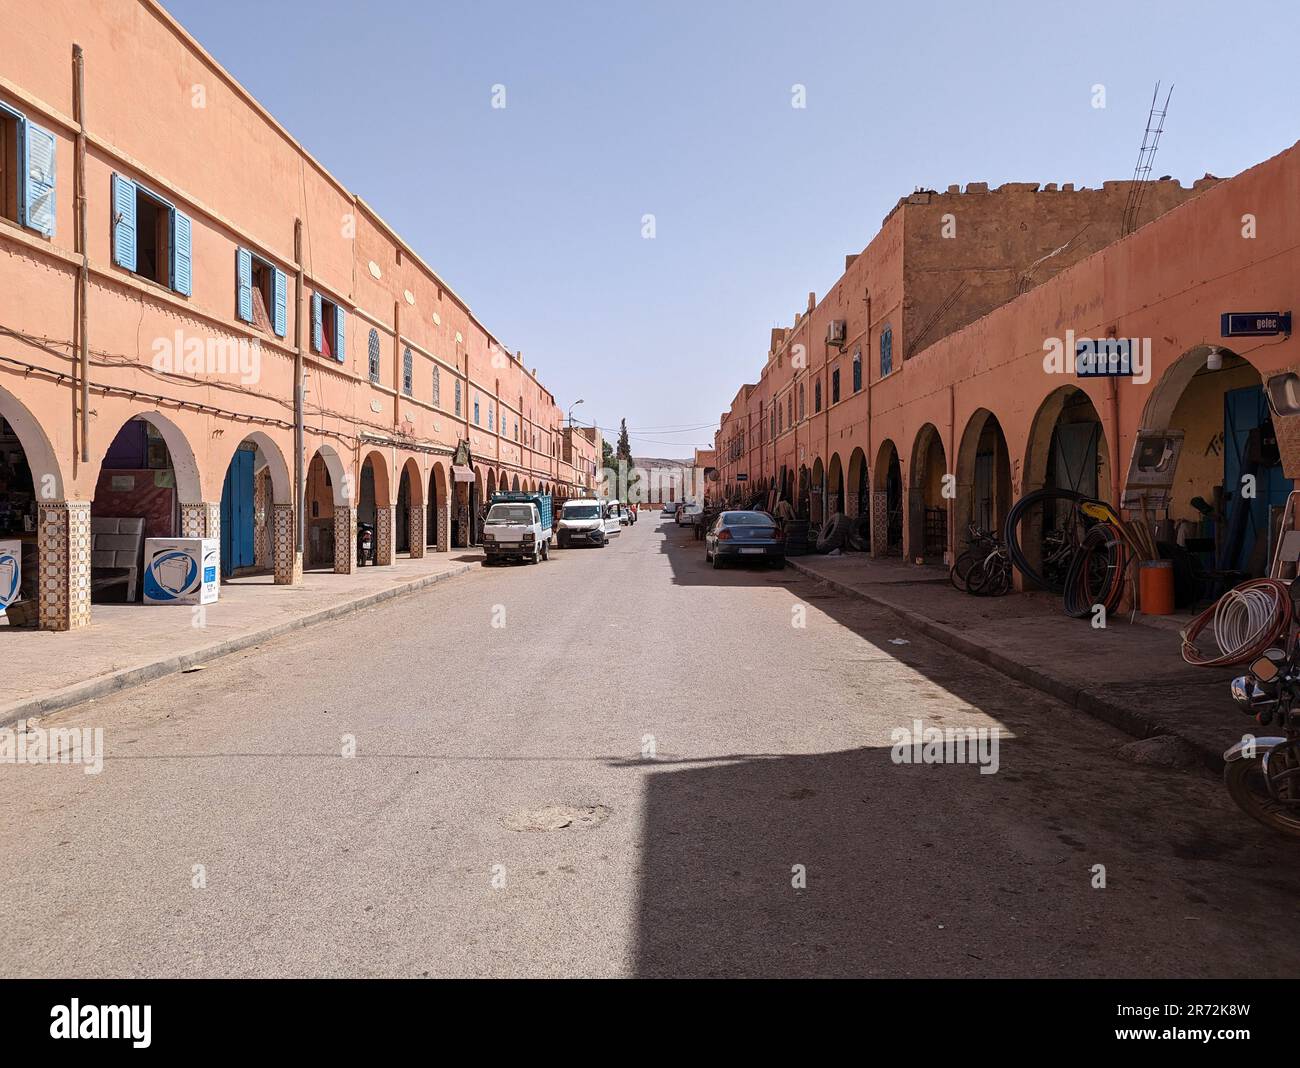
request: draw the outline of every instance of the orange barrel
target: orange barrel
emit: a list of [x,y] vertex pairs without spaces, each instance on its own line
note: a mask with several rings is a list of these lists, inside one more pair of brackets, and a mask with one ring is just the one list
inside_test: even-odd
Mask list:
[[1175,610],[1173,561],[1159,560],[1140,563],[1139,578],[1140,608],[1143,613],[1155,615],[1171,615]]

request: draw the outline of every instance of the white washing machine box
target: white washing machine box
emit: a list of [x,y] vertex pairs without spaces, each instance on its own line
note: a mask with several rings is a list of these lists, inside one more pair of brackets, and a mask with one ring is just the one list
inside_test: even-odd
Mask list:
[[149,604],[176,604],[189,605],[214,603],[218,600],[220,564],[218,539],[193,538],[150,538],[145,540],[143,582],[143,600]]
[[21,583],[22,542],[0,539],[0,615],[4,614],[6,608],[18,599]]

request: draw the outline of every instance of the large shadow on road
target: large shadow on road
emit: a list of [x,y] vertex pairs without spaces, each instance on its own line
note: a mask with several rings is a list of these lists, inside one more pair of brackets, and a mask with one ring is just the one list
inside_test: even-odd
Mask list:
[[[898,764],[883,741],[858,749],[790,755],[716,755],[668,759],[646,776],[636,964],[641,976],[1204,976],[1294,974],[1300,965],[1295,951],[1269,941],[1269,916],[1300,892],[1300,872],[1276,867],[1277,841],[1239,815],[1214,789],[1198,793],[1215,807],[1188,808],[1189,792],[1202,786],[1201,772],[1137,767],[1114,757],[1119,739],[1098,725],[1066,723],[1082,715],[909,631],[895,616],[788,571],[705,569],[701,545],[671,526],[661,545],[680,585],[775,586],[864,640],[862,656],[838,669],[865,707],[897,699],[896,725],[999,725],[999,772],[983,776],[974,764]],[[789,663],[753,663],[754,692],[768,694],[779,678],[793,708],[806,699],[792,642]],[[1241,924],[1221,946],[1208,946],[1204,920],[1221,915]],[[1108,889],[1093,887],[1096,864],[1106,865]],[[810,706],[801,712],[814,721],[823,711]],[[741,617],[718,625],[753,626]]]

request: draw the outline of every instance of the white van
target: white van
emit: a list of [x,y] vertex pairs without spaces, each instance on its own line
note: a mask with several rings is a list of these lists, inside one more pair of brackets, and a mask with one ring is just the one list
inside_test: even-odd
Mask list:
[[606,544],[604,502],[593,499],[572,499],[565,502],[561,509],[556,534],[558,548],[565,548],[578,545],[602,546]]

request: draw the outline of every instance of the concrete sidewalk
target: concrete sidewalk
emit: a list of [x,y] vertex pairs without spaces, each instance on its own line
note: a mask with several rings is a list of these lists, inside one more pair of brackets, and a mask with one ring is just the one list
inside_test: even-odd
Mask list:
[[201,626],[195,624],[194,610],[188,607],[94,604],[91,626],[67,634],[0,626],[0,664],[4,664],[0,695],[0,726],[60,709],[191,667],[302,627],[340,616],[478,568],[483,555],[479,549],[457,549],[413,560],[400,555],[393,566],[361,568],[348,575],[308,571],[299,587],[275,586],[269,574],[239,578],[221,585],[219,602],[204,609]]
[[1220,770],[1223,751],[1257,725],[1231,701],[1228,682],[1243,670],[1195,668],[1181,660],[1178,625],[1167,619],[1130,623],[1127,615],[1112,618],[1105,629],[1094,629],[1088,620],[1069,619],[1063,612],[1059,598],[1043,593],[1012,593],[1000,598],[975,597],[958,591],[948,583],[946,568],[912,566],[899,560],[876,560],[853,552],[839,557],[812,555],[789,558],[791,567],[836,589],[892,611],[912,627],[954,649],[1139,738],[1173,734],[1190,745],[1209,768]]

